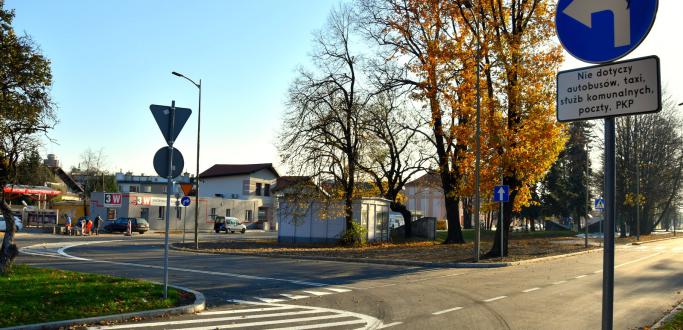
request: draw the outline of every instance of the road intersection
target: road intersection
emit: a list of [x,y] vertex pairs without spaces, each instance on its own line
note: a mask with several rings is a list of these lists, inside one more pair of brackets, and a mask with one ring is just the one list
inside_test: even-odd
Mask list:
[[[161,329],[171,328],[175,321],[183,321],[181,328],[229,328],[231,324],[248,323],[255,329],[284,327],[311,328],[373,328],[390,326],[397,329],[431,328],[438,329],[546,329],[550,326],[560,329],[587,329],[600,327],[601,273],[602,252],[595,252],[553,260],[495,269],[438,269],[324,261],[298,260],[207,254],[172,251],[170,265],[171,283],[204,292],[209,308],[205,313],[135,323],[140,328]],[[615,300],[615,328],[632,328],[652,324],[683,297],[683,240],[675,239],[648,244],[620,246],[617,250]],[[162,267],[161,241],[157,238],[129,240],[109,238],[89,241],[68,240],[60,242],[24,245],[21,262],[55,268],[108,274],[159,281]]]

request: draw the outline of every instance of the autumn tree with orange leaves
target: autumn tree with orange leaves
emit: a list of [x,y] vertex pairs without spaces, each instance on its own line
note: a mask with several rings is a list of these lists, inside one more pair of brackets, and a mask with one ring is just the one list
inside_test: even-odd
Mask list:
[[[557,157],[566,140],[563,126],[555,121],[554,77],[562,60],[560,47],[553,40],[553,7],[549,1],[527,0],[440,1],[436,0],[357,0],[366,25],[366,31],[385,51],[383,58],[404,70],[403,75],[394,80],[394,85],[411,89],[413,100],[423,104],[430,117],[431,136],[444,193],[449,230],[447,242],[463,242],[460,228],[458,203],[462,198],[473,195],[476,94],[476,69],[479,64],[482,70],[482,145],[481,193],[490,197],[494,185],[503,183],[511,186],[511,202],[504,205],[504,226],[499,225],[494,245],[488,256],[493,257],[500,254],[500,229],[509,230],[512,216],[530,203],[530,188],[540,181]],[[477,38],[481,43],[480,61],[477,61]],[[507,255],[507,235],[504,244]]]
[[[498,176],[503,178],[502,184],[510,185],[510,203],[505,203],[501,226],[499,221],[492,249],[486,255],[490,257],[500,256],[500,241],[501,229],[509,232],[512,216],[531,203],[531,190],[544,176],[557,158],[566,141],[565,127],[555,120],[555,76],[562,61],[561,47],[554,41],[554,14],[555,6],[546,0],[484,0],[472,2],[471,10],[465,8],[464,2],[460,3],[459,17],[466,21],[471,31],[480,31],[480,37],[484,40],[483,63],[485,91],[484,99],[486,116],[484,121],[487,128],[489,144],[496,151],[489,164],[498,164]],[[482,188],[492,193],[492,186],[501,180],[488,177]],[[508,235],[504,235],[503,254],[508,254]],[[488,173],[494,171],[489,165]]]

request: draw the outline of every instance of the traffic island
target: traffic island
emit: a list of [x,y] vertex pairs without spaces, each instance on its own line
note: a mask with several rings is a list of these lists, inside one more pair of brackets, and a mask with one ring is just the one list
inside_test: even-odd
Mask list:
[[191,313],[203,310],[205,302],[201,293],[179,288],[169,288],[167,300],[162,298],[163,286],[140,280],[126,279],[112,276],[46,269],[35,268],[23,265],[15,265],[10,275],[0,275],[0,316],[0,327],[11,327],[11,329],[38,329],[67,327],[78,325],[123,321],[137,317],[148,317],[165,314]]
[[[224,241],[200,242],[200,249],[195,251],[193,243],[174,244],[173,248],[184,251],[288,258],[357,262],[433,267],[500,267],[509,265],[515,262],[551,256],[563,255],[592,250],[599,247],[592,245],[585,249],[582,240],[567,240],[576,233],[568,232],[540,232],[536,233],[513,233],[509,245],[510,256],[503,259],[497,258],[481,259],[479,263],[473,263],[473,244],[470,239],[466,244],[442,244],[444,237],[438,235],[437,241],[414,241],[370,244],[362,247],[342,247],[331,244],[314,244],[304,243],[298,244],[280,243],[271,240],[251,241]],[[493,232],[482,232],[481,252],[486,252],[491,249]]]

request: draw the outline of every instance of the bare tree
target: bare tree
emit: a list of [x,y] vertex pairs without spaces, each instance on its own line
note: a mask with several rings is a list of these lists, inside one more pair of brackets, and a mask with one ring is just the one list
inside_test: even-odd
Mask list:
[[358,171],[357,166],[363,138],[361,134],[363,114],[372,96],[361,87],[360,64],[362,58],[351,50],[354,44],[351,38],[355,25],[355,14],[350,7],[342,5],[331,12],[326,27],[316,35],[316,48],[312,55],[315,71],[301,69],[298,77],[292,84],[289,91],[288,110],[285,115],[279,147],[282,161],[300,174],[310,176],[319,181],[334,181],[333,187],[338,187],[339,191],[332,191],[330,195],[341,198],[344,202],[344,211],[347,229],[352,228],[353,220],[352,204]]
[[430,160],[430,156],[425,154],[429,144],[419,132],[420,128],[426,126],[426,122],[422,121],[408,107],[404,99],[396,89],[389,89],[376,97],[366,113],[367,116],[362,129],[367,132],[366,143],[362,152],[363,157],[359,157],[359,168],[374,181],[381,195],[392,202],[391,210],[403,213],[405,224],[405,236],[410,237],[412,233],[411,228],[411,216],[400,196],[406,183],[417,174],[425,170]]

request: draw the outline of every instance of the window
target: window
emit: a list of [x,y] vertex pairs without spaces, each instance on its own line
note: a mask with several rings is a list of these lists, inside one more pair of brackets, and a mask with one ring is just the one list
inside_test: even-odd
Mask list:
[[107,220],[112,220],[116,219],[116,208],[107,208]]
[[230,217],[231,215],[231,209],[226,209],[225,214],[226,217]]
[[263,222],[261,221],[266,221],[267,213],[267,208],[259,207],[258,210],[258,221]]
[[211,208],[210,212],[210,216],[213,218],[215,218],[216,214],[216,208]]
[[146,219],[150,219],[149,216],[149,208],[141,208],[141,216],[139,217]]
[[181,207],[176,207],[176,217],[177,219],[181,219]]
[[245,213],[245,221],[250,222],[252,221],[253,213],[252,215],[252,210],[246,210]]
[[264,191],[264,196],[270,196],[270,184],[265,184]]
[[159,206],[158,209],[158,218],[159,220],[163,220],[164,218],[164,211],[165,207],[161,206]]
[[260,183],[256,183],[256,186],[255,195],[260,196],[261,196],[262,184]]
[[131,186],[133,185],[129,186],[129,192],[138,192],[138,187],[136,186]]

